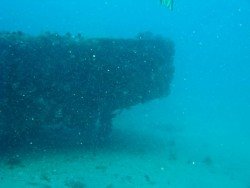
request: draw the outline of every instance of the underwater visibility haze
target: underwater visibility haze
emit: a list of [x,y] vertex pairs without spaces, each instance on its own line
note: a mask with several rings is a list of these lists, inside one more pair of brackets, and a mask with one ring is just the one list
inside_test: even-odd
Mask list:
[[250,25],[250,0],[193,1],[175,0],[171,1],[147,0],[128,0],[124,1],[106,0],[71,0],[46,0],[42,1],[22,0],[2,0],[0,8],[0,187],[74,188],[78,187],[131,188],[135,187],[178,188],[211,187],[250,188]]

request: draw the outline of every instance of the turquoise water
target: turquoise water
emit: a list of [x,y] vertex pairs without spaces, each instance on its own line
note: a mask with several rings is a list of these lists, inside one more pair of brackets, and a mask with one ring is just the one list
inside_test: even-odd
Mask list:
[[250,7],[249,0],[194,1],[174,0],[174,10],[170,11],[160,5],[159,0],[129,0],[125,1],[105,0],[66,1],[52,0],[36,1],[32,0],[14,1],[2,0],[0,10],[0,31],[22,31],[29,34],[35,35],[48,31],[63,34],[70,32],[74,34],[81,32],[88,37],[104,37],[125,38],[134,37],[138,32],[147,31],[172,39],[175,44],[175,55],[174,60],[175,72],[170,95],[166,98],[152,101],[123,111],[119,116],[114,119],[113,142],[106,148],[98,150],[93,155],[91,151],[64,149],[54,150],[40,154],[30,153],[23,151],[12,152],[23,157],[23,164],[13,168],[6,167],[3,159],[1,163],[2,167],[0,171],[0,187],[64,187],[82,186],[78,181],[82,182],[87,187],[235,187],[250,188],[250,127]]

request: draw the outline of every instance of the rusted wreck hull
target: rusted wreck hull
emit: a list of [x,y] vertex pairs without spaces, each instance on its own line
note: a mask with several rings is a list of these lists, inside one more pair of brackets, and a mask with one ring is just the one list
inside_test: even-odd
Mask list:
[[0,38],[0,83],[1,91],[0,102],[1,132],[0,137],[4,137],[7,135],[13,141],[29,136],[45,125],[49,125],[62,124],[69,127],[80,127],[83,135],[94,135],[99,138],[105,137],[111,131],[111,122],[116,110],[122,109],[168,95],[169,91],[170,83],[172,79],[174,70],[173,65],[174,47],[171,41],[156,37],[140,35],[134,39],[112,39],[108,38],[92,39],[85,39],[80,36],[73,36],[67,35],[61,36],[57,34],[46,34],[39,36],[29,36],[22,33],[1,33]]

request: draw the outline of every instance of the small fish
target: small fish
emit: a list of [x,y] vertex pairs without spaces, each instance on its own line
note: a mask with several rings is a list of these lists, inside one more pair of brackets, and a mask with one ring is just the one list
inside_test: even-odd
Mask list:
[[172,11],[173,9],[173,0],[160,0],[160,3],[168,8]]

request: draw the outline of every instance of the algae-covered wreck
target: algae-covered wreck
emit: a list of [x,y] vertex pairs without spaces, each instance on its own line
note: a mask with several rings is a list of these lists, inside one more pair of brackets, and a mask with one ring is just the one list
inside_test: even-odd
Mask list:
[[141,34],[136,39],[117,39],[105,38],[85,39],[81,35],[73,36],[69,34],[64,35],[52,34],[48,33],[38,36],[31,36],[18,32],[13,33],[0,33],[0,40],[0,138],[2,144],[8,145],[15,144],[19,140],[32,135],[44,125],[50,125],[61,124],[72,128],[76,127],[80,128],[84,137],[91,137],[104,138],[110,131],[112,118],[114,117],[116,110],[122,109],[157,98],[165,96],[169,93],[169,86],[173,76],[173,63],[174,47],[172,42],[159,37]]

